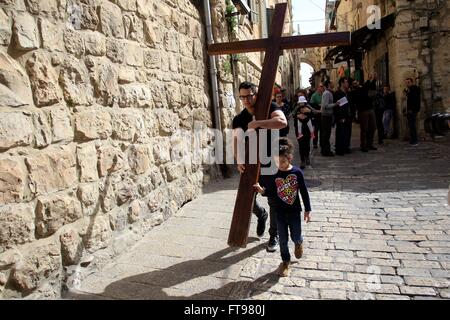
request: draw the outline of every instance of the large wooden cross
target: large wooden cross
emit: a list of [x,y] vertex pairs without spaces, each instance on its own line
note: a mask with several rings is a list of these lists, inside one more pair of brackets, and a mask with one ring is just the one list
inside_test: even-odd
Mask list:
[[[286,2],[275,5],[275,11],[273,16],[269,38],[226,43],[210,44],[208,47],[208,55],[232,54],[250,52],[265,51],[265,55],[255,108],[255,116],[256,120],[263,120],[268,119],[270,106],[271,102],[272,90],[275,80],[279,57],[283,49],[291,49],[350,44],[350,32],[343,32],[298,36],[282,37],[287,6]],[[241,175],[228,241],[229,245],[235,247],[246,247],[250,224],[253,201],[255,194],[253,186],[258,180],[260,169],[259,159],[257,164],[246,164],[245,172]]]

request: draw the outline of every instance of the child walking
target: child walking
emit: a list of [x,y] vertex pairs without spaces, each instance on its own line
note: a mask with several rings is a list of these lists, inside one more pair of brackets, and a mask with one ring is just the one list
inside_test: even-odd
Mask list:
[[298,167],[292,166],[293,154],[293,144],[285,137],[279,139],[279,148],[278,153],[273,157],[279,171],[271,176],[263,176],[259,179],[262,185],[258,183],[254,185],[256,191],[264,196],[267,196],[270,209],[274,211],[276,217],[278,229],[280,250],[282,261],[278,269],[279,276],[284,277],[289,276],[289,269],[291,258],[288,245],[289,230],[291,238],[295,245],[294,255],[297,259],[301,258],[303,251],[303,239],[301,229],[301,214],[302,208],[299,197],[299,190],[305,208],[304,219],[307,224],[310,220],[310,216],[311,208],[309,195],[302,172]]
[[310,133],[311,139],[314,139],[314,128],[313,126],[311,117],[307,114],[301,112],[301,107],[306,107],[310,109],[312,109],[308,106],[306,98],[304,96],[300,96],[298,102],[299,108],[300,106],[298,113],[303,114],[307,116],[304,120],[302,120],[298,118],[296,119],[298,128],[298,132],[297,139],[299,139],[303,137],[303,133],[304,129],[302,126],[306,124],[308,128]]
[[312,122],[312,108],[308,106],[306,98],[304,96],[300,96],[299,98],[297,111],[294,116],[295,123],[294,124],[296,136],[299,147],[300,159],[301,161],[300,168],[304,170],[306,166],[310,165],[310,154],[311,140],[315,139],[314,133],[315,131]]

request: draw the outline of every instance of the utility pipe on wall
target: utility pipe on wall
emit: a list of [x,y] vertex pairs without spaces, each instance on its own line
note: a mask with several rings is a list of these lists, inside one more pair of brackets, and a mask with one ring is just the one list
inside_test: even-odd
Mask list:
[[[209,69],[211,85],[212,94],[212,98],[214,113],[214,120],[215,128],[222,131],[221,126],[221,121],[219,105],[219,97],[217,75],[217,70],[215,58],[214,56],[209,56]],[[212,25],[211,18],[211,9],[209,0],[203,0],[205,16],[206,36],[208,45],[213,43]]]

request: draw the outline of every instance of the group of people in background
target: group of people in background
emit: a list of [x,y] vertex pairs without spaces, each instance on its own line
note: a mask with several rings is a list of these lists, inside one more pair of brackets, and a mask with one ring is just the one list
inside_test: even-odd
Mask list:
[[[340,78],[335,89],[335,83],[329,80],[319,83],[315,90],[298,90],[292,102],[288,102],[281,90],[274,91],[275,102],[285,114],[287,119],[294,118],[295,135],[298,142],[302,170],[310,164],[310,151],[311,141],[314,148],[320,147],[321,155],[325,157],[342,156],[351,152],[352,122],[360,123],[360,149],[362,153],[377,150],[374,144],[374,139],[378,138],[378,144],[382,145],[385,139],[392,139],[398,137],[394,127],[396,112],[396,96],[388,84],[378,88],[377,73],[372,73],[362,85],[356,80],[345,77]],[[407,77],[405,81],[406,87],[403,93],[406,97],[407,103],[406,108],[403,112],[407,119],[410,135],[410,143],[413,147],[418,145],[418,141],[416,123],[417,115],[420,110],[420,88],[413,83],[413,79]],[[335,130],[335,151],[332,151],[330,141],[333,127]],[[286,136],[289,132],[289,127],[280,131],[280,136]]]

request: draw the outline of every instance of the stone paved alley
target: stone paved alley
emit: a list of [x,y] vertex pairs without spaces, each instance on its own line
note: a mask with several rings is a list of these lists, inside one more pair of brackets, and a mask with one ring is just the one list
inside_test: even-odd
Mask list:
[[304,170],[310,186],[313,210],[311,223],[303,227],[305,239],[305,255],[293,264],[290,278],[279,278],[274,272],[280,262],[279,252],[267,253],[264,246],[268,238],[267,231],[261,240],[255,237],[255,221],[253,217],[248,248],[235,250],[226,245],[239,176],[208,185],[202,196],[186,205],[173,217],[147,234],[145,238],[123,255],[102,269],[87,276],[78,288],[68,295],[69,299],[310,299],[399,299],[450,298],[450,221],[447,195],[450,178],[450,136],[436,142],[423,142],[416,148],[403,141],[389,140],[375,152],[363,153],[356,149],[357,141],[353,141],[354,153],[341,157],[323,158],[313,149],[312,166]]

